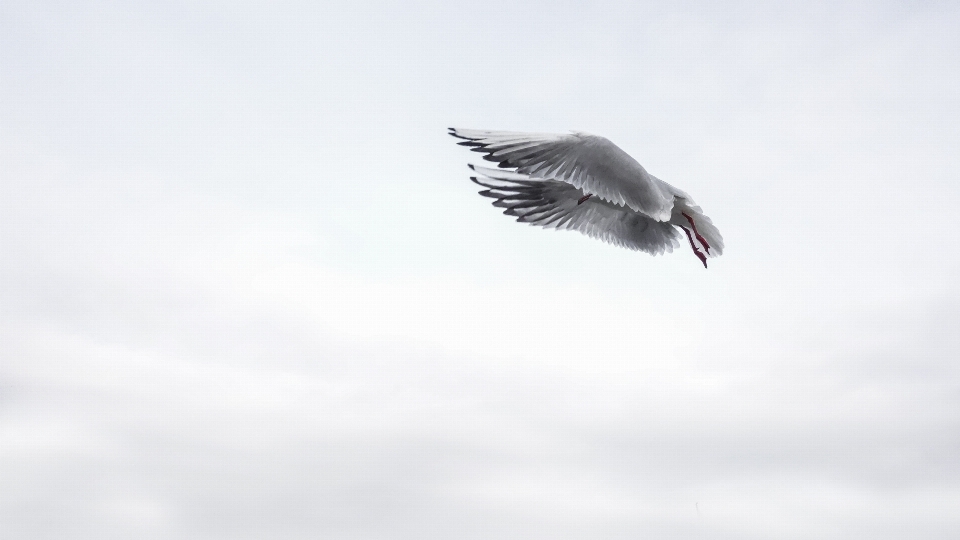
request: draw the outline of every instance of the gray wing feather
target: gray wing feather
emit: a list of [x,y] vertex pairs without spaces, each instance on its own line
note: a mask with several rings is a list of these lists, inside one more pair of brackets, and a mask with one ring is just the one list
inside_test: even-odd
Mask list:
[[550,134],[456,129],[450,127],[450,134],[464,141],[459,143],[485,155],[483,159],[497,163],[500,168],[510,169],[533,178],[561,181],[613,204],[624,206],[660,221],[669,221],[673,206],[674,196],[663,183],[658,181],[627,153],[605,138],[581,132],[566,134]]
[[565,182],[532,178],[524,174],[470,165],[479,175],[471,177],[472,181],[485,188],[479,194],[494,199],[493,205],[504,209],[504,214],[517,217],[517,221],[549,228],[573,230],[615,245],[656,255],[672,251],[679,243],[679,232],[671,223],[662,222],[624,206],[620,206],[595,197],[578,204],[585,191]]

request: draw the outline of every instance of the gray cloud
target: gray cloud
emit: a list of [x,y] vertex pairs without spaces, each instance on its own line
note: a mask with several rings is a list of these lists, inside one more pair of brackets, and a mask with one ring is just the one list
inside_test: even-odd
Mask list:
[[[957,10],[937,5],[649,4],[430,4],[85,4],[79,8],[24,2],[3,7],[0,51],[0,425],[0,535],[21,538],[298,538],[637,538],[952,538],[960,532],[960,372],[956,360],[960,294],[951,209],[957,205]],[[521,227],[486,207],[466,180],[465,153],[443,135],[447,125],[537,130],[585,129],[610,136],[659,176],[687,187],[721,227],[730,249],[707,273],[685,251],[652,259],[578,237]]]

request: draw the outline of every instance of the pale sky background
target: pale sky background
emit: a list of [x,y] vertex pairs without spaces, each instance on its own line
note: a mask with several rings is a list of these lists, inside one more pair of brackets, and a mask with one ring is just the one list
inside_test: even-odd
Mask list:
[[[577,2],[49,2],[0,0],[0,539],[121,539],[739,539],[960,538],[960,32],[960,6],[954,2],[855,3]],[[656,175],[691,193],[725,236],[726,252],[705,271],[686,246],[660,258],[618,249],[574,233],[547,231],[514,223],[476,194],[465,163],[480,159],[445,134],[447,126],[538,131],[584,130],[609,137]]]

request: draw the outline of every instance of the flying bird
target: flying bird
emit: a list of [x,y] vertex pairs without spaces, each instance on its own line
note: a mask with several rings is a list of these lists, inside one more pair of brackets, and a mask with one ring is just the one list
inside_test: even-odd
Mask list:
[[471,177],[472,181],[485,188],[480,195],[494,199],[493,206],[505,209],[504,214],[517,217],[517,221],[549,228],[573,230],[618,246],[655,255],[673,251],[685,235],[694,253],[707,268],[707,258],[722,255],[724,244],[719,231],[688,194],[650,174],[633,158],[606,138],[586,133],[553,134],[476,130],[449,128],[449,134],[462,140],[459,144],[484,154],[483,159],[496,163],[497,169],[468,164],[479,175]]

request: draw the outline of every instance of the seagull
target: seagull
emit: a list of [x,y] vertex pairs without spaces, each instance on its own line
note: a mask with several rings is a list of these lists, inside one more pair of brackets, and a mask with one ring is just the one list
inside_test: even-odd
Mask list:
[[682,230],[694,253],[706,268],[708,258],[722,255],[724,244],[719,231],[688,194],[650,174],[634,159],[623,150],[604,137],[576,131],[566,134],[532,133],[449,128],[449,134],[462,140],[459,144],[484,154],[483,159],[497,164],[497,168],[468,165],[477,174],[470,179],[485,189],[478,194],[494,199],[493,206],[505,209],[504,214],[517,217],[517,221],[547,228],[574,230],[614,245],[655,255],[671,251],[680,244]]

